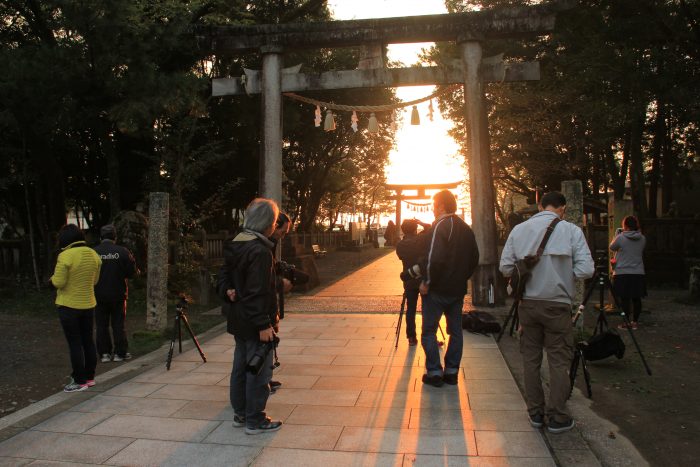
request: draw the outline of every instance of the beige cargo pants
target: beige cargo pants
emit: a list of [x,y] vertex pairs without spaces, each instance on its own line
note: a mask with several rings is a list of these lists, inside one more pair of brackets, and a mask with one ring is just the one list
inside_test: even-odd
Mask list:
[[[520,348],[523,360],[525,393],[529,415],[541,414],[557,422],[567,422],[571,417],[565,406],[570,392],[569,370],[573,356],[573,334],[570,305],[564,303],[539,300],[524,300],[520,303],[518,311],[521,329]],[[543,358],[543,349],[547,350],[550,390],[548,403],[546,405],[540,372]]]

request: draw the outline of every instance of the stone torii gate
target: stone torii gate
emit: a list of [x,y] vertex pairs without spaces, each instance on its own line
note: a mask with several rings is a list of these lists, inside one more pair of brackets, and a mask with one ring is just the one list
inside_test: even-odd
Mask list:
[[[389,190],[396,193],[387,199],[396,200],[396,216],[395,220],[397,228],[401,227],[402,201],[409,200],[427,200],[431,198],[425,194],[425,190],[441,190],[446,189],[451,190],[457,188],[461,182],[456,182],[452,183],[432,184],[386,184],[385,187]],[[416,191],[415,195],[404,194],[403,191]]]
[[[536,6],[510,7],[455,14],[290,24],[244,25],[223,26],[198,29],[199,48],[221,55],[260,52],[263,58],[263,72],[246,72],[245,77],[213,79],[212,96],[239,95],[261,93],[263,104],[263,132],[260,189],[261,194],[280,202],[282,198],[282,93],[289,92],[352,88],[393,87],[419,85],[463,84],[466,110],[468,158],[473,228],[480,251],[480,263],[473,277],[473,302],[477,305],[487,305],[489,283],[499,284],[494,195],[488,135],[488,124],[484,104],[484,82],[539,80],[539,64],[535,62],[504,63],[499,60],[482,60],[482,43],[489,40],[544,34],[554,29],[556,12],[569,8],[566,0]],[[377,49],[391,43],[412,43],[454,40],[459,46],[461,60],[448,66],[412,68],[377,68],[304,74],[283,72],[282,63],[285,49],[361,46]],[[496,286],[496,303],[504,303],[504,287]]]

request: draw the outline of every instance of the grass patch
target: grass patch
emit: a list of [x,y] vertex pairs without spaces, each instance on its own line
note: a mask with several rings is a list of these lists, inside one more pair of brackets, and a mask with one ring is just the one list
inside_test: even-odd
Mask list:
[[55,300],[55,290],[47,288],[42,289],[38,291],[34,289],[20,289],[4,287],[0,291],[0,313],[23,316],[28,315],[33,315],[40,317],[50,316],[55,313],[56,309]]
[[[130,286],[127,307],[126,327],[129,338],[129,352],[135,356],[143,355],[157,349],[171,339],[178,300],[175,296],[169,297],[168,304],[168,327],[163,331],[151,331],[146,328],[146,286]],[[5,283],[0,290],[0,313],[8,315],[20,316],[29,319],[43,319],[56,316],[56,307],[55,302],[56,292],[53,288],[47,287],[38,291],[34,289],[24,287],[15,287],[11,284]],[[211,315],[203,314],[215,306],[193,303],[188,306],[187,314],[189,322],[196,336],[224,321],[224,317],[219,314]],[[183,341],[190,340],[189,335],[183,325]],[[60,333],[60,327],[57,323],[56,329]]]

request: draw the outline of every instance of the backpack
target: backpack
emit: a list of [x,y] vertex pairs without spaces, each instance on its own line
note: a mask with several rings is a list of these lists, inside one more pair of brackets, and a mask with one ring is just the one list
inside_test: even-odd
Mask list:
[[470,332],[480,334],[495,333],[499,333],[501,329],[501,326],[497,319],[490,313],[481,311],[472,311],[462,315],[462,328]]
[[625,345],[622,339],[618,333],[612,329],[608,329],[603,332],[594,335],[586,341],[580,342],[579,345],[586,360],[593,361],[604,359],[614,355],[619,359],[623,358],[625,351]]

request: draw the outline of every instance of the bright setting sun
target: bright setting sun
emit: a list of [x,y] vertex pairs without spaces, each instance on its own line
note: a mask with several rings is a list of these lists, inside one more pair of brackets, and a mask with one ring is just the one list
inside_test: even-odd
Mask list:
[[[396,136],[396,145],[390,154],[386,174],[388,184],[432,184],[458,182],[466,180],[466,169],[464,159],[458,154],[458,145],[447,133],[452,126],[452,122],[444,119],[438,109],[437,102],[433,99],[433,122],[428,118],[429,102],[418,104],[421,125],[410,125],[411,107],[402,110]],[[351,2],[340,0],[328,2],[336,20],[390,17],[401,15],[406,16],[438,14],[447,13],[444,4],[441,0],[416,0],[412,1],[392,0],[360,0]],[[433,43],[415,43],[413,44],[392,44],[388,46],[388,60],[402,62],[404,66],[416,65],[421,50],[429,48]],[[424,221],[432,221],[433,216],[430,210],[430,200],[413,202],[409,204],[404,202],[402,207],[403,217],[416,217]],[[409,101],[427,96],[434,92],[434,86],[397,87],[397,96],[403,101]],[[466,186],[461,185],[457,190],[453,190],[459,199],[460,212],[464,207],[466,218],[470,221],[468,194],[465,190]]]

